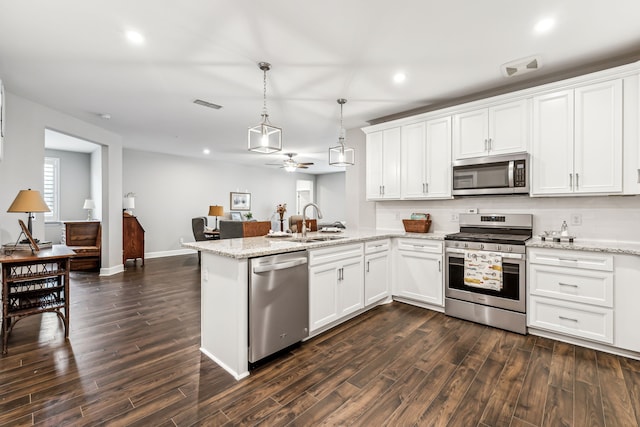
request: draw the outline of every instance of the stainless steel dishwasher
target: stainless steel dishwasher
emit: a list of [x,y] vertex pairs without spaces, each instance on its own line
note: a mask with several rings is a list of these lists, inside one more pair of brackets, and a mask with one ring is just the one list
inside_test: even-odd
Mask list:
[[294,252],[250,259],[249,302],[249,362],[254,363],[307,337],[309,333],[309,301],[307,255],[306,251]]

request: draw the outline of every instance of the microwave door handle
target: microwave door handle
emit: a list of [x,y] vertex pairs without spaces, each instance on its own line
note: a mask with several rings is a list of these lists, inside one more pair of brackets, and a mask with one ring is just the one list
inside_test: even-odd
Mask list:
[[508,183],[510,188],[513,188],[514,186],[514,161],[512,160],[513,161],[509,161],[508,170]]

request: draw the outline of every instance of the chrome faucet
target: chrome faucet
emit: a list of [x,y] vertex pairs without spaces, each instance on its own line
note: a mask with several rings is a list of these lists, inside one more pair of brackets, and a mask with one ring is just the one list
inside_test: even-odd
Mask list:
[[307,203],[302,210],[302,217],[303,215],[301,230],[302,237],[306,237],[307,233],[307,229],[306,222],[307,218],[305,213],[307,208],[311,206],[315,207],[316,211],[317,211],[318,219],[321,219],[323,216],[319,207],[314,203]]

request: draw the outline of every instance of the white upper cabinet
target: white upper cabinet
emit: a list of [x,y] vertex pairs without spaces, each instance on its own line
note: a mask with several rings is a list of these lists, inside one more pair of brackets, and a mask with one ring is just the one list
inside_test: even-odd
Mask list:
[[534,97],[533,102],[532,183],[531,195],[566,194],[613,194],[622,192],[622,80],[615,80]]
[[616,80],[575,89],[575,137],[574,154],[575,192],[582,193],[613,193],[622,191],[622,80]]
[[453,115],[453,142],[454,156],[456,160],[460,159],[520,152],[524,152],[528,150],[529,128],[529,114],[528,100],[524,99],[486,108]]
[[375,200],[378,199],[400,199],[400,155],[401,131],[400,127],[396,127],[366,134],[366,198]]
[[403,126],[402,130],[401,163],[401,194],[403,199],[414,199],[451,198],[451,117],[444,118]]

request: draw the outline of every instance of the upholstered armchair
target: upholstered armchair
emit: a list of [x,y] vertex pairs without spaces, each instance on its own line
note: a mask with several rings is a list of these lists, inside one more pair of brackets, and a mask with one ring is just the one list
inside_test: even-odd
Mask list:
[[[205,235],[205,228],[207,225],[207,217],[196,217],[192,219],[192,229],[195,241],[213,240],[213,236],[209,236]],[[200,264],[201,258],[201,254],[198,250],[198,259]]]

